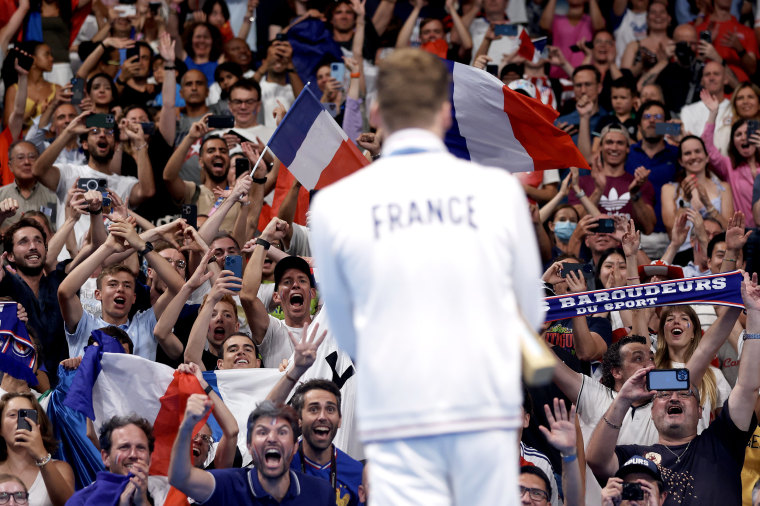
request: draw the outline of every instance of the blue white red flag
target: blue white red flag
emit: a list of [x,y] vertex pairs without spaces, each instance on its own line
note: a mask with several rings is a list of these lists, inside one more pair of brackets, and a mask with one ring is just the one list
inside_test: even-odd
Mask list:
[[34,386],[38,384],[34,371],[37,360],[37,354],[36,349],[28,334],[25,323],[17,319],[17,304],[12,302],[0,303],[0,371],[6,373],[15,378],[26,381],[29,385]]
[[446,60],[452,79],[451,99],[453,122],[445,137],[445,142],[450,152],[456,156],[489,166],[501,167],[513,172],[566,168],[572,166],[589,169],[588,163],[567,134],[552,124],[558,115],[555,110],[539,101],[511,90],[496,77],[477,68]]
[[307,85],[292,105],[278,127],[272,135],[268,144],[271,150],[307,190],[318,190],[354,172],[369,163],[353,142],[336,122]]

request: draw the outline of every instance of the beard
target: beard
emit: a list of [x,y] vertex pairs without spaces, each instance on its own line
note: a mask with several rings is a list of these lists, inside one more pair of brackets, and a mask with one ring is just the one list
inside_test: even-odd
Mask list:
[[221,175],[215,175],[212,171],[207,168],[205,168],[206,176],[211,179],[214,183],[218,184],[223,183],[227,181],[228,173],[228,171],[225,171],[225,173]]
[[89,153],[89,155],[93,160],[99,164],[106,164],[110,162],[114,154],[114,147],[112,146],[105,155],[101,156],[93,152]]
[[44,264],[35,267],[31,267],[25,264],[17,263],[16,268],[24,275],[32,277],[40,275],[44,267]]
[[663,136],[659,135],[654,136],[643,137],[645,141],[652,144],[656,144],[657,143],[663,139]]

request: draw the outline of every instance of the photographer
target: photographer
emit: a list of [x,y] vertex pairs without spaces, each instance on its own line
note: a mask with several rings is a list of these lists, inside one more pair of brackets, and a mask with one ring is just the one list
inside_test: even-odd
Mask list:
[[629,459],[607,483],[601,494],[602,500],[602,506],[636,505],[649,506],[662,506],[667,496],[660,471],[655,463],[644,458],[636,456]]

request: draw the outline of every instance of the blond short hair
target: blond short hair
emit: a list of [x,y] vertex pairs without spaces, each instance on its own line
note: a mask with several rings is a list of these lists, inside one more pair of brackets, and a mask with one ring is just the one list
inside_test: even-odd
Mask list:
[[443,104],[449,100],[450,76],[442,60],[427,52],[419,49],[405,48],[395,51],[380,63],[377,82],[379,110],[385,125],[391,132],[405,128],[427,128],[432,125]]

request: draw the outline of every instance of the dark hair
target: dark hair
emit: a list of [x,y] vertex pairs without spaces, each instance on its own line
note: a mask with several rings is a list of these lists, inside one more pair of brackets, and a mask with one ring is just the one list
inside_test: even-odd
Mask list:
[[532,397],[524,382],[522,384],[522,388],[523,402],[522,406],[525,413],[532,417],[533,415],[533,402]]
[[520,474],[531,474],[541,478],[545,485],[546,491],[549,497],[549,502],[551,501],[552,491],[551,485],[548,477],[544,471],[537,467],[533,465],[520,466]]
[[576,208],[570,204],[559,204],[561,205],[557,206],[547,221],[552,221],[558,212],[565,209],[570,209],[574,211],[576,216],[576,218],[579,222],[580,216]]
[[596,80],[596,84],[600,84],[602,79],[600,71],[598,70],[596,66],[589,64],[581,65],[575,68],[572,75],[573,80],[577,74],[582,71],[590,71],[594,73]]
[[229,92],[229,96],[236,89],[243,89],[249,91],[256,91],[258,95],[258,100],[261,100],[261,88],[258,82],[252,79],[240,79],[230,87]]
[[9,227],[3,234],[3,246],[5,251],[12,254],[13,248],[13,235],[20,229],[29,227],[34,228],[39,231],[45,244],[45,248],[47,249],[47,243],[46,234],[41,225],[32,219],[22,217],[19,221]]
[[[13,52],[8,52],[2,63],[2,68],[0,71],[3,80],[5,84],[6,90],[18,82],[18,73],[16,72],[14,64],[16,57]],[[37,47],[45,43],[46,42],[30,40],[15,43],[15,47],[19,48],[33,57]]]
[[516,72],[521,78],[525,72],[525,68],[524,64],[520,63],[509,63],[502,68],[499,74],[499,78],[503,80],[507,73],[512,72]]
[[230,13],[227,4],[224,0],[208,0],[202,5],[201,11],[205,13],[208,18],[211,14],[213,10],[214,5],[219,4],[221,8],[223,16],[226,22],[230,20]]
[[602,375],[600,382],[605,386],[614,390],[615,380],[612,374],[612,370],[622,366],[622,360],[621,351],[622,347],[632,343],[647,344],[647,338],[643,336],[631,334],[608,346],[607,350],[604,354],[602,360]]
[[[55,453],[58,446],[58,442],[54,436],[52,423],[39,403],[34,395],[30,393],[14,393],[10,392],[3,395],[0,399],[0,419],[2,419],[2,415],[9,401],[15,398],[24,398],[30,401],[32,407],[37,413],[37,423],[39,427],[44,448],[50,453]],[[4,438],[0,435],[0,462],[5,462],[8,457],[7,447]]]
[[[121,344],[127,344],[129,354],[134,354],[134,344],[127,332],[120,328],[112,325],[108,325],[108,326],[97,329],[110,336],[117,340]],[[95,340],[91,335],[88,340],[88,346],[94,344]]]
[[228,72],[238,77],[238,79],[243,79],[243,70],[240,65],[234,62],[230,61],[225,61],[217,66],[214,72],[214,80],[218,83],[221,79],[220,74],[224,71]]
[[111,438],[114,430],[130,425],[134,425],[141,429],[148,439],[149,451],[151,454],[154,449],[155,438],[153,434],[153,428],[148,420],[133,413],[127,416],[114,416],[105,422],[100,429],[99,440],[101,450],[110,453],[112,443]]
[[138,104],[131,104],[123,110],[121,114],[121,118],[125,118],[127,114],[133,110],[142,110],[148,117],[149,121],[153,121],[153,115],[149,108],[144,105]]
[[447,28],[443,21],[443,20],[440,19],[435,17],[429,17],[421,19],[419,26],[420,30],[426,25],[432,22],[439,21],[442,25],[442,29],[443,27],[444,32],[448,32]]
[[660,107],[663,111],[664,117],[664,121],[670,120],[670,113],[667,107],[662,102],[655,100],[648,100],[642,104],[636,113],[637,122],[640,125],[643,118],[644,111],[645,111],[653,107]]
[[339,416],[342,416],[341,409],[342,396],[340,390],[336,384],[330,380],[320,379],[313,379],[300,384],[296,389],[290,401],[290,403],[296,411],[300,419],[301,413],[304,407],[304,397],[306,393],[312,390],[323,390],[335,395],[337,404]]
[[192,46],[192,40],[195,30],[200,26],[204,26],[209,30],[212,41],[212,45],[209,57],[209,61],[214,61],[218,60],[222,53],[222,37],[220,31],[214,26],[207,22],[194,22],[186,27],[182,35],[182,42],[186,52],[192,61],[196,58]]
[[[20,217],[30,219],[33,221],[37,221],[33,218],[40,218],[44,223],[47,230],[45,234],[46,240],[49,240],[54,233],[53,227],[49,218],[46,214],[40,211],[36,210],[32,210],[26,211]],[[47,233],[50,232],[50,234]]]
[[[732,168],[735,169],[739,165],[748,161],[739,152],[735,145],[734,136],[737,130],[748,122],[748,119],[742,118],[734,122],[731,128],[731,130],[728,148],[728,155],[731,161]],[[753,155],[756,161],[758,160],[758,151],[756,148],[754,155]]]
[[263,358],[259,350],[258,346],[253,339],[247,332],[237,332],[233,332],[222,341],[221,346],[222,353],[224,353],[225,345],[230,338],[238,336],[243,336],[249,339],[253,345],[256,358],[260,360],[263,365]]
[[[353,13],[353,8],[349,0],[334,0],[329,3],[325,12],[325,17],[326,21],[325,23],[330,31],[334,30],[331,21],[335,11],[341,5],[347,5],[351,8]],[[355,11],[353,16],[356,18]]]
[[621,256],[625,259],[625,254],[622,248],[618,247],[610,248],[604,251],[601,255],[595,269],[595,279],[596,287],[600,288],[604,287],[604,283],[602,281],[600,277],[601,272],[601,268],[607,258],[613,254],[617,254]]
[[257,420],[262,417],[283,418],[288,421],[291,427],[295,444],[296,436],[299,432],[298,421],[298,415],[292,407],[281,403],[276,404],[269,400],[264,400],[258,404],[256,408],[250,413],[247,423],[247,442],[250,443],[252,436],[253,428]]
[[715,247],[719,242],[725,242],[726,240],[725,232],[720,232],[713,237],[709,242],[707,248],[707,255],[708,261],[712,256],[712,254]]
[[[700,137],[690,134],[683,137],[679,143],[677,157],[678,155],[678,167],[672,181],[679,183],[685,179],[686,175],[685,168],[681,165],[680,161],[683,155],[682,147],[685,142],[689,140],[695,140],[699,141],[705,154],[707,154],[706,146],[704,142]],[[708,179],[711,175],[709,160],[705,168],[705,173]]]
[[240,249],[240,247],[238,241],[230,234],[226,232],[218,232],[214,237],[209,245],[218,240],[223,238],[227,238],[232,240],[237,248]]
[[123,264],[115,264],[103,268],[98,276],[96,280],[96,285],[98,289],[102,289],[102,280],[107,276],[113,276],[119,273],[124,272],[130,274],[136,281],[136,276],[133,271]]
[[210,133],[203,138],[199,149],[199,153],[202,153],[205,145],[208,141],[215,140],[219,140],[225,143],[225,147],[226,146],[226,142],[222,136],[216,133]]
[[618,88],[618,89],[622,88],[626,89],[630,91],[632,97],[635,97],[637,94],[635,83],[631,82],[631,80],[624,77],[619,78],[615,79],[610,83],[610,88]]
[[89,79],[86,84],[86,90],[88,95],[91,95],[91,91],[94,84],[94,80],[97,78],[104,78],[108,83],[110,87],[112,95],[112,100],[108,107],[112,107],[118,103],[119,92],[114,83],[112,78],[107,74],[102,72],[96,74]]

